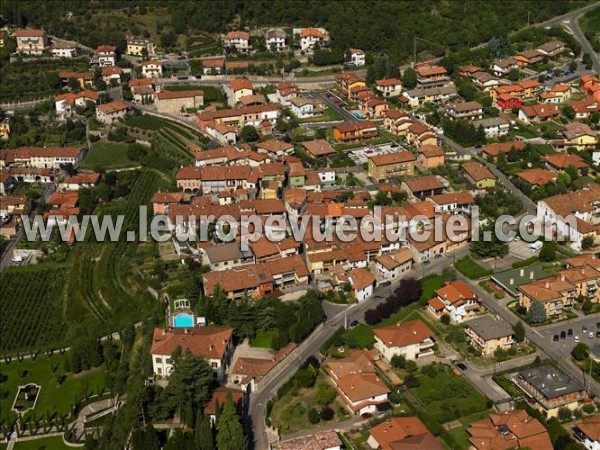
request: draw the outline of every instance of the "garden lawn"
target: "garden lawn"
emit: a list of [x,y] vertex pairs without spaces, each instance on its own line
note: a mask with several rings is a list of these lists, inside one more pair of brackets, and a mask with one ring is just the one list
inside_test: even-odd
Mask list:
[[347,331],[348,335],[352,337],[356,342],[359,348],[364,348],[371,349],[375,341],[375,340],[372,328],[367,325],[363,324],[358,324],[354,329]]
[[462,425],[462,426],[448,431],[448,433],[460,447],[458,448],[469,448],[471,444],[468,438],[469,438],[467,431],[468,428],[472,423],[488,417],[495,412],[492,409],[481,412],[475,413],[469,416],[460,418],[459,421]]
[[421,287],[422,291],[420,299],[423,300],[428,300],[435,296],[435,291],[443,287],[446,280],[443,276],[439,275],[431,275],[426,277],[421,280]]
[[251,340],[251,347],[264,348],[273,348],[272,344],[273,334],[271,331],[258,330],[255,337]]
[[416,301],[404,307],[401,307],[398,311],[387,318],[384,319],[375,325],[375,328],[378,328],[393,325],[399,322],[402,322],[409,319],[409,317],[417,314],[420,307],[420,303]]
[[100,168],[108,170],[133,167],[139,164],[134,161],[130,160],[127,154],[128,145],[126,144],[104,141],[103,141],[92,144],[92,148],[84,160],[82,166],[83,169],[91,169]]
[[54,436],[56,437],[51,437],[33,440],[34,441],[23,441],[16,443],[13,449],[16,450],[68,450],[72,448],[63,443],[63,440],[61,436]]
[[[58,375],[64,375],[64,356],[56,353],[49,358],[41,352],[35,360],[25,360],[19,363],[15,358],[8,364],[4,363],[0,364],[0,373],[9,378],[0,385],[0,392],[7,392],[6,397],[0,399],[0,421],[4,421],[14,416],[11,408],[18,390],[18,386],[33,383],[42,386],[33,412],[39,418],[46,413],[51,414],[56,413],[60,416],[70,414],[74,403],[83,398],[85,394],[95,394],[104,393],[106,386],[106,374],[103,366],[75,374],[69,374],[60,385],[58,381]],[[20,376],[22,371],[28,371],[24,377]]]
[[472,260],[470,256],[467,256],[457,261],[456,261],[454,265],[457,270],[468,278],[473,280],[485,277],[493,274],[493,271],[484,268]]
[[437,371],[436,375],[432,378],[422,374],[417,376],[420,383],[419,387],[410,390],[416,396],[428,414],[440,424],[468,415],[487,410],[487,400],[472,387],[464,377],[455,374],[451,367],[447,365],[436,365]]

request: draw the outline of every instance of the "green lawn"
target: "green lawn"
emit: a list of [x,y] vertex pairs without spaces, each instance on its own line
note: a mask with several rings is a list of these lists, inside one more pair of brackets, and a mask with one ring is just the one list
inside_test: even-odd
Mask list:
[[[25,360],[19,363],[15,358],[8,364],[3,362],[0,366],[0,373],[9,378],[0,385],[0,392],[6,392],[6,397],[0,396],[0,421],[7,420],[13,416],[11,408],[18,390],[18,386],[33,383],[41,386],[39,396],[34,410],[36,417],[40,417],[46,413],[51,414],[56,413],[60,416],[69,414],[75,402],[80,399],[86,394],[97,394],[103,391],[106,385],[106,374],[102,366],[98,368],[76,374],[70,374],[59,384],[60,377],[65,375],[64,368],[64,356],[56,353],[49,358],[43,353],[34,360]],[[23,371],[27,371],[26,376],[21,376]]]
[[448,365],[436,365],[437,372],[433,378],[422,374],[417,376],[420,383],[419,387],[410,390],[416,396],[428,414],[439,423],[444,423],[468,415],[487,410],[487,399],[477,392],[464,377],[455,374],[452,368]]
[[127,154],[128,145],[119,143],[103,141],[92,144],[92,148],[84,160],[82,166],[83,169],[91,169],[100,168],[110,170],[131,167],[138,165],[135,161],[130,160]]
[[470,256],[465,257],[456,261],[454,265],[457,270],[468,278],[471,279],[477,279],[485,277],[493,274],[493,271],[484,268],[472,260]]
[[444,286],[446,280],[443,276],[439,275],[431,275],[426,277],[421,280],[421,285],[422,291],[421,296],[421,300],[428,300],[435,296],[435,291],[439,289]]
[[270,331],[258,330],[255,337],[251,342],[251,347],[264,348],[273,348],[272,345],[273,333]]
[[68,450],[72,448],[64,444],[61,436],[55,436],[57,437],[52,437],[34,440],[32,441],[24,441],[16,443],[13,450]]
[[416,315],[419,310],[420,306],[419,302],[413,302],[407,306],[400,308],[400,310],[393,314],[389,317],[381,321],[375,325],[375,328],[378,328],[393,325],[399,322],[402,322],[406,320],[411,316],[415,315],[416,316],[412,318],[417,318]]
[[366,348],[371,349],[375,341],[375,340],[372,328],[369,326],[364,324],[360,324],[351,330],[348,330],[348,335],[352,337],[356,342],[359,348]]

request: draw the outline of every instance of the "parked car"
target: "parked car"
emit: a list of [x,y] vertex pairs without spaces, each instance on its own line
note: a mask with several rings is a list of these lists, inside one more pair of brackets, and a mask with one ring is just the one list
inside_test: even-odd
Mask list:
[[589,332],[588,338],[589,337],[590,339],[594,338],[594,332]]
[[553,341],[556,342],[560,341],[559,340],[559,335],[555,334],[553,337]]
[[586,325],[583,325],[581,329],[582,333],[585,333],[583,334],[587,333],[588,329]]
[[380,286],[386,287],[384,286],[390,286],[392,284],[391,281],[387,280],[381,281]]
[[580,336],[576,335],[574,337],[574,342],[579,342],[579,337]]
[[462,371],[466,371],[468,369],[466,365],[463,363],[458,363],[456,364],[457,368],[458,368]]
[[596,338],[600,338],[600,331],[599,329],[596,333]]
[[356,327],[359,323],[357,320],[354,320],[350,322],[349,327],[352,328]]
[[562,340],[566,338],[566,333],[565,331],[561,331],[560,335],[560,339]]
[[573,336],[573,329],[569,328],[571,329],[568,329],[567,334],[569,337],[572,336]]

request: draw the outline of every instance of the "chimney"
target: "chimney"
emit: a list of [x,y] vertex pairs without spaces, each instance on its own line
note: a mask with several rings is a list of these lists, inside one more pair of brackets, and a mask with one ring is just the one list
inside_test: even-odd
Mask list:
[[565,281],[565,277],[563,273],[562,275],[561,273],[560,280],[564,282]]
[[545,288],[549,288],[550,287],[550,283],[551,282],[547,281],[545,283]]
[[529,275],[530,280],[533,280],[534,278],[534,272],[532,271],[530,271],[530,277]]
[[524,275],[524,269],[521,269],[520,272],[520,276],[523,277]]
[[509,284],[512,285],[514,284],[514,280],[512,277],[509,281]]

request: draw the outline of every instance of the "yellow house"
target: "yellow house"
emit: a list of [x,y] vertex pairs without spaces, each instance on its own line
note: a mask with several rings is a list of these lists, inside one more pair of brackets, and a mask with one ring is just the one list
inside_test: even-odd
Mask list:
[[475,185],[478,189],[486,189],[494,187],[496,183],[496,179],[494,175],[484,166],[480,163],[475,161],[471,161],[462,165],[463,170],[465,173],[468,180]]
[[598,143],[598,134],[586,124],[579,122],[571,122],[564,127],[563,134],[566,140],[565,145],[568,147],[574,147],[580,150],[594,149]]
[[139,37],[135,37],[129,36],[126,41],[126,54],[133,56],[141,56],[148,55],[153,53],[152,43],[147,39]]
[[416,157],[408,151],[402,151],[394,153],[377,155],[369,158],[368,165],[368,175],[377,181],[388,180],[390,179],[414,174],[415,164]]
[[234,97],[234,102],[238,103],[242,97],[254,94],[252,81],[242,78],[237,78],[232,80],[231,79],[230,87],[233,93]]

